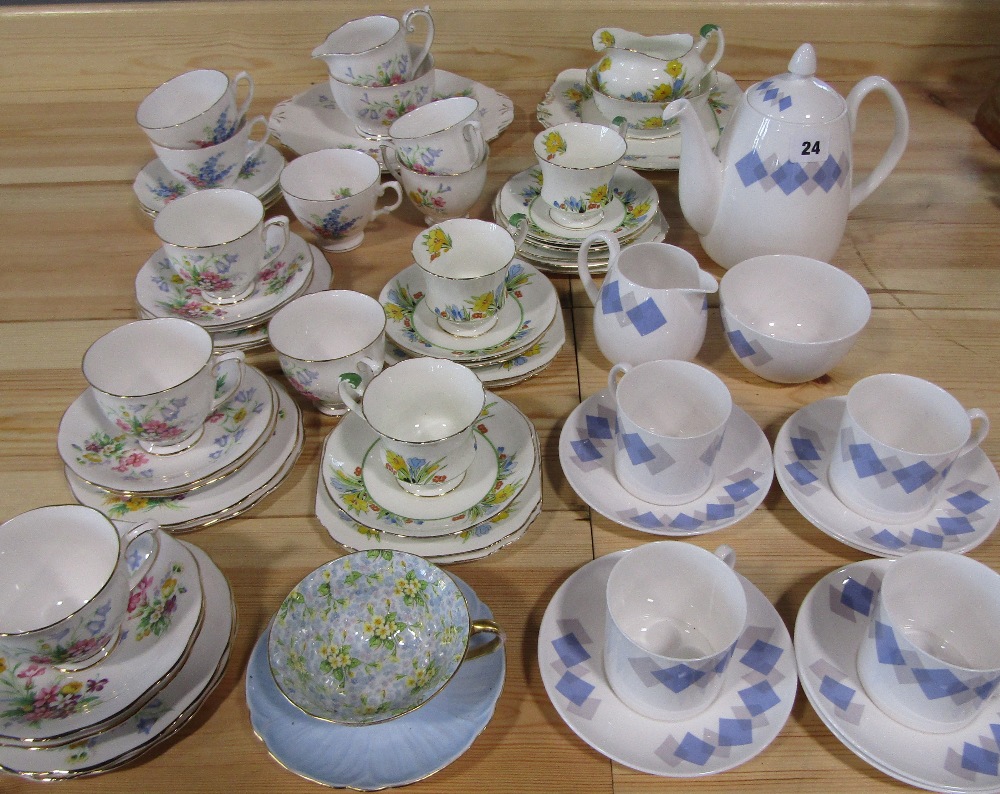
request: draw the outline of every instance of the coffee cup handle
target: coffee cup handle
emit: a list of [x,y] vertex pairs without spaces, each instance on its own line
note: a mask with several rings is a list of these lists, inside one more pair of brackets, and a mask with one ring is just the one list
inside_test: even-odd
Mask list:
[[974,427],[969,439],[963,447],[959,455],[960,457],[975,448],[980,446],[985,439],[989,431],[990,423],[987,415],[982,409],[974,408],[967,411],[970,422]]
[[274,229],[278,230],[281,236],[281,244],[271,251],[266,251],[262,264],[264,266],[268,265],[282,253],[289,242],[290,238],[290,223],[288,217],[283,215],[279,215],[265,221],[261,228],[261,236],[265,243],[266,249],[268,234],[269,230]]
[[396,199],[392,204],[377,208],[372,213],[369,220],[373,220],[396,209],[401,205],[403,198],[402,190],[398,182],[394,181],[390,181],[382,184],[379,194],[379,199],[383,196],[387,190],[393,190],[396,194]]
[[716,548],[713,554],[726,564],[730,569],[735,569],[736,559],[736,553],[731,547],[725,544],[723,544]]
[[358,361],[355,368],[362,378],[361,383],[362,391],[367,385],[383,368],[383,362],[377,361],[367,356],[363,356]]
[[363,413],[358,402],[362,396],[367,383],[363,378],[359,388],[354,387],[346,380],[341,380],[338,385],[339,397],[348,409],[359,417],[363,418]]
[[156,521],[148,520],[139,523],[127,530],[121,536],[121,544],[126,554],[133,543],[147,534],[155,531],[157,533],[151,535],[152,549],[137,569],[129,574],[128,586],[129,590],[134,589],[148,572],[155,562],[159,549],[160,544],[158,531],[160,526]]
[[613,266],[617,259],[621,250],[617,237],[601,230],[588,236],[581,245],[577,260],[578,272],[585,291],[592,304],[597,305],[600,289],[594,281],[589,268],[589,250],[595,242],[603,241],[609,248],[609,263]]
[[[247,123],[250,128],[247,134],[247,148],[243,163],[244,167],[248,163],[257,158],[268,142],[271,136],[271,131],[268,125],[268,121],[265,116],[259,115]],[[264,133],[262,137],[259,141],[252,139],[253,127],[260,124],[264,124]]]
[[212,373],[217,379],[222,365],[235,360],[238,374],[232,388],[228,388],[221,394],[217,392],[212,403],[211,408],[212,412],[218,407],[231,399],[236,392],[241,387],[245,373],[245,356],[242,350],[234,350],[218,354],[212,366]]
[[398,153],[394,146],[383,142],[380,147],[382,163],[385,168],[391,175],[397,179],[401,178],[401,171],[398,159]]
[[475,165],[479,165],[482,161],[485,151],[485,142],[482,130],[481,123],[477,120],[473,119],[463,123],[462,128],[462,136],[467,146],[471,161]]
[[415,27],[413,19],[418,16],[422,17],[426,20],[427,30],[424,43],[420,51],[414,60],[410,70],[411,77],[415,76],[430,50],[435,33],[433,20],[431,16],[429,6],[425,6],[422,8],[415,8],[408,11],[402,16],[402,24],[407,33],[411,33],[415,31]]
[[246,82],[247,86],[247,94],[244,100],[239,106],[237,114],[237,118],[243,118],[250,106],[254,93],[254,83],[252,78],[247,71],[240,71],[232,78],[231,82],[234,88],[234,96],[238,89],[238,83],[242,81]]
[[613,365],[610,370],[608,376],[608,389],[613,399],[617,400],[617,390],[620,377],[628,372],[632,368],[630,364],[624,362],[620,362]]
[[489,641],[474,648],[469,648],[465,654],[464,661],[472,660],[494,652],[505,643],[506,636],[504,631],[495,621],[488,619],[471,620],[470,639],[480,633],[488,633],[493,635]]

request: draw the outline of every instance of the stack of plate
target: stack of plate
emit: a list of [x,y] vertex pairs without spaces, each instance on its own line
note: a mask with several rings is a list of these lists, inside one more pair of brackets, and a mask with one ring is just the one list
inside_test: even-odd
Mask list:
[[488,331],[476,337],[457,337],[441,329],[432,310],[423,300],[425,289],[423,272],[415,263],[404,270],[383,288],[379,298],[386,312],[387,357],[390,363],[407,357],[427,356],[455,361],[472,368],[487,386],[497,388],[520,382],[538,373],[548,365],[565,342],[566,334],[557,294],[548,278],[527,262],[515,260],[510,267],[507,279],[507,297],[496,324]]
[[129,564],[133,571],[153,557],[149,572],[132,592],[121,636],[113,651],[101,661],[77,672],[64,671],[46,659],[12,665],[0,672],[0,769],[35,780],[59,780],[108,772],[132,761],[186,725],[223,676],[236,627],[235,608],[227,579],[202,550],[167,535],[152,533],[137,540],[130,549]]
[[[540,197],[542,174],[537,166],[514,175],[498,192],[493,204],[495,222],[513,232],[523,218],[528,222],[527,234],[518,255],[544,271],[571,275],[578,272],[577,259],[582,241],[595,232],[602,231],[615,235],[623,247],[636,242],[658,242],[664,239],[669,226],[658,207],[658,196],[655,186],[636,172],[624,167],[618,169],[610,184],[613,197],[605,209],[604,218],[598,223],[585,229],[573,229],[562,226],[551,219]],[[588,262],[591,273],[601,273],[607,270],[609,253],[607,245],[600,241],[589,249]]]
[[283,306],[300,295],[327,289],[331,283],[332,271],[322,252],[299,236],[293,233],[283,251],[261,275],[252,294],[234,304],[218,305],[205,301],[196,285],[196,274],[176,271],[161,247],[146,261],[136,276],[135,287],[139,318],[179,317],[199,324],[211,334],[216,350],[233,349],[247,350],[268,344],[266,322]]
[[482,558],[520,538],[541,509],[541,465],[537,435],[530,421],[514,405],[487,391],[487,403],[476,429],[477,455],[461,484],[447,494],[431,498],[414,495],[402,490],[380,462],[378,437],[362,418],[349,412],[325,441],[316,498],[317,515],[333,539],[349,550],[393,549],[413,553],[439,564]]
[[242,384],[230,400],[220,406],[198,441],[183,452],[162,456],[149,454],[105,417],[89,388],[68,407],[59,426],[57,443],[70,487],[78,501],[116,519],[155,520],[167,531],[176,532],[206,526],[240,515],[277,487],[286,478],[301,450],[303,438],[301,411],[283,387],[249,365]]

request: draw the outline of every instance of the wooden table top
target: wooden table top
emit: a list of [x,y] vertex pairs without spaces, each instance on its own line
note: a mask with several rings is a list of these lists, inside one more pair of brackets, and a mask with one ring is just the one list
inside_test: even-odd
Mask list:
[[[833,263],[860,281],[873,300],[872,318],[851,352],[828,376],[798,386],[769,383],[747,372],[725,346],[717,301],[711,301],[707,339],[696,361],[718,374],[772,443],[791,413],[817,400],[845,394],[854,382],[876,372],[901,372],[929,379],[996,419],[1000,414],[1000,156],[970,123],[999,62],[996,2],[952,12],[945,7],[880,4],[763,4],[759,17],[733,4],[684,2],[670,21],[653,2],[636,3],[634,19],[599,1],[545,13],[533,4],[504,0],[493,18],[480,3],[435,2],[437,66],[484,82],[513,100],[515,120],[493,144],[487,185],[471,216],[491,220],[491,199],[510,176],[531,165],[536,106],[558,71],[594,61],[588,35],[598,25],[616,24],[648,32],[695,29],[708,20],[725,25],[730,55],[722,63],[742,87],[782,70],[798,42],[812,40],[820,53],[820,73],[845,94],[858,78],[880,71],[898,85],[911,115],[910,146],[886,183],[852,213]],[[131,183],[153,154],[133,115],[148,90],[183,70],[205,66],[252,72],[258,85],[251,110],[262,113],[325,78],[321,63],[309,61],[309,49],[345,19],[385,10],[370,2],[350,8],[297,0],[290,2],[93,4],[5,9],[0,13],[0,41],[6,54],[0,81],[0,351],[0,520],[41,505],[73,502],[55,444],[60,417],[85,387],[80,358],[93,339],[135,317],[134,274],[159,245],[150,220],[139,208]],[[532,419],[542,446],[543,510],[521,540],[491,557],[452,567],[488,603],[507,632],[507,678],[493,719],[466,754],[412,791],[592,792],[689,791],[876,792],[907,788],[864,762],[829,732],[800,690],[787,723],[773,744],[741,767],[703,779],[663,779],[611,762],[568,729],[545,693],[537,661],[538,628],[551,597],[570,574],[596,557],[657,539],[599,516],[572,490],[559,465],[558,444],[564,420],[579,403],[604,387],[610,365],[595,345],[589,303],[577,278],[553,277],[570,338],[550,366],[538,376],[499,392]],[[282,486],[246,515],[183,536],[209,553],[231,582],[240,617],[230,662],[218,688],[182,732],[123,770],[67,784],[82,791],[310,791],[316,788],[274,762],[251,729],[243,687],[249,652],[286,593],[309,571],[344,552],[315,517],[314,498],[323,441],[338,423],[302,403],[306,445]],[[805,594],[829,571],[869,556],[838,542],[802,518],[775,482],[762,506],[732,527],[683,541],[712,549],[723,542],[736,550],[739,571],[764,593],[791,631]],[[410,242],[424,227],[413,207],[406,206],[370,226],[363,246],[346,254],[327,254],[336,287],[375,295],[409,261]],[[670,228],[667,241],[691,251],[707,271],[721,277],[680,212],[675,171],[644,172],[656,187]],[[891,114],[884,100],[865,103],[855,138],[855,169],[863,174],[891,137]],[[1000,570],[1000,539],[994,534],[968,555]],[[269,349],[248,354],[249,363],[281,379],[275,353]],[[994,466],[1000,461],[1000,433],[994,431],[982,446]],[[0,776],[0,791],[33,791],[29,782]],[[289,212],[281,202],[268,215]]]

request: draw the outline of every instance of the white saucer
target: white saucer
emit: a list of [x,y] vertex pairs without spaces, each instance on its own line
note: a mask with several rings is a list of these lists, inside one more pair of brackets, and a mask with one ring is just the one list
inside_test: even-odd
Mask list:
[[[537,108],[537,118],[544,127],[552,127],[559,123],[584,121],[611,127],[611,123],[601,114],[592,98],[592,91],[586,84],[586,69],[569,69],[560,73]],[[628,137],[626,154],[623,161],[632,167],[651,170],[678,169],[680,160],[681,134],[655,139]],[[742,97],[742,92],[732,76],[717,71],[718,80],[717,87],[710,95],[709,102],[714,111],[715,125],[706,126],[709,146],[714,147]]]
[[[412,326],[416,334],[434,344],[452,349],[459,352],[474,352],[500,345],[513,337],[524,322],[524,308],[520,300],[509,295],[497,314],[495,325],[477,336],[457,336],[444,331],[437,321],[437,316],[427,300],[422,300],[418,302],[412,315]],[[412,278],[412,274],[405,271],[399,278]]]
[[833,493],[828,480],[828,470],[845,404],[845,397],[834,397],[815,402],[799,410],[786,421],[775,441],[774,456],[777,479],[786,496],[804,517],[823,532],[856,549],[879,556],[895,557],[925,548],[965,553],[986,540],[1000,521],[1000,476],[984,452],[978,447],[956,461],[949,473],[937,505],[917,522],[896,525],[875,523],[846,507]]
[[162,529],[173,533],[207,526],[243,513],[280,484],[297,458],[302,446],[301,410],[283,387],[271,380],[271,384],[278,396],[277,423],[273,433],[252,459],[227,478],[199,489],[170,496],[126,495],[97,488],[85,482],[66,467],[65,474],[75,497],[82,504],[97,509],[112,519],[157,521]]
[[740,576],[748,604],[747,625],[732,656],[725,688],[707,710],[692,718],[674,722],[654,720],[634,712],[616,697],[604,677],[602,656],[605,625],[605,588],[611,569],[624,552],[616,552],[585,564],[561,585],[547,607],[539,631],[538,660],[546,692],[561,717],[577,735],[595,749],[615,761],[642,772],[667,777],[698,777],[722,772],[748,761],[767,747],[780,732],[790,714],[796,691],[795,656],[787,629],[773,606],[751,582]]
[[521,490],[530,474],[538,466],[534,430],[529,420],[509,402],[488,393],[484,414],[477,421],[477,456],[464,481],[449,493],[433,497],[422,497],[407,493],[386,475],[380,483],[384,467],[368,461],[378,440],[377,434],[357,415],[350,413],[332,430],[324,445],[320,477],[332,502],[362,526],[395,535],[426,538],[460,533],[505,509]]
[[193,446],[183,452],[167,456],[149,455],[105,418],[89,388],[74,401],[64,414],[59,426],[57,443],[60,456],[71,471],[87,483],[125,493],[171,495],[206,481],[220,479],[235,469],[267,441],[277,421],[277,398],[266,377],[254,367],[247,366],[244,383],[230,401],[219,407],[216,421],[208,422],[202,436]]
[[[210,331],[230,331],[262,323],[286,303],[305,291],[311,281],[314,264],[314,255],[309,244],[299,235],[292,233],[286,248],[262,274],[253,291],[247,298],[232,304],[218,305],[203,300],[190,272],[180,276],[160,247],[141,267],[135,279],[136,299],[141,309],[151,317],[178,317],[196,322]],[[277,229],[272,229],[268,240],[276,246],[279,242]]]
[[[198,191],[192,185],[172,175],[159,159],[152,159],[138,174],[133,184],[133,189],[141,207],[149,214],[155,215],[168,203],[174,199]],[[284,158],[278,150],[266,143],[260,156],[244,165],[236,182],[232,187],[254,194],[268,207],[282,197],[280,190],[276,190],[281,172],[285,164]]]
[[434,323],[434,330],[425,337],[417,330],[414,316],[424,298],[424,279],[419,267],[413,263],[382,288],[379,298],[387,314],[386,334],[388,339],[411,355],[428,356],[456,361],[470,365],[492,363],[510,359],[539,340],[551,325],[559,308],[558,295],[547,277],[529,264],[516,259],[509,270],[507,302],[520,307],[522,321],[512,334],[498,341],[492,329],[472,342],[482,346],[469,350],[469,341],[448,334]]
[[626,208],[621,199],[616,195],[612,195],[605,206],[599,219],[591,225],[584,227],[571,227],[560,224],[551,217],[549,206],[543,202],[540,196],[535,198],[528,207],[528,218],[533,226],[550,236],[557,239],[576,239],[574,235],[581,234],[585,237],[597,231],[603,231],[614,232],[624,221],[626,217]]
[[[359,135],[353,121],[348,119],[333,101],[327,80],[275,106],[270,116],[269,127],[282,143],[296,154],[300,155],[327,148],[349,148],[367,152],[381,163],[380,145]],[[479,103],[479,118],[484,138],[488,141],[495,139],[514,119],[514,110],[511,100],[487,86],[438,68],[435,72],[434,99],[463,95],[473,96]]]
[[[306,716],[283,696],[273,681],[267,658],[267,633],[266,629],[251,653],[246,678],[246,695],[252,727],[279,765],[304,778],[327,786],[367,791],[406,785],[429,777],[461,756],[488,725],[502,690],[506,668],[504,650],[499,650],[463,664],[445,688],[418,710],[394,720],[364,727],[343,726]],[[473,619],[492,619],[493,613],[457,575],[455,580],[464,593]],[[474,643],[486,640],[474,637]]]
[[141,755],[182,728],[197,711],[222,677],[229,655],[236,626],[235,607],[226,577],[200,548],[178,541],[188,548],[200,572],[204,597],[204,616],[202,628],[188,658],[174,679],[139,711],[118,726],[83,741],[62,747],[28,749],[0,747],[0,769],[35,780],[59,780],[103,773],[120,767]]
[[664,536],[688,536],[704,534],[730,526],[748,515],[762,503],[772,482],[773,470],[769,444],[763,432],[748,414],[735,405],[715,462],[715,478],[706,493],[689,503],[675,506],[663,506],[642,501],[623,488],[617,480],[614,469],[614,429],[616,422],[614,404],[607,391],[603,390],[578,405],[564,423],[560,436],[559,453],[562,469],[577,494],[595,510],[610,519],[629,528]]
[[937,791],[978,793],[999,791],[997,710],[995,705],[967,727],[949,734],[933,734],[907,728],[884,714],[867,696],[856,672],[856,653],[867,627],[872,598],[892,560],[872,559],[851,564],[830,573],[818,582],[804,599],[795,623],[795,647],[801,684],[810,702],[827,727],[845,746],[877,769],[910,785]]

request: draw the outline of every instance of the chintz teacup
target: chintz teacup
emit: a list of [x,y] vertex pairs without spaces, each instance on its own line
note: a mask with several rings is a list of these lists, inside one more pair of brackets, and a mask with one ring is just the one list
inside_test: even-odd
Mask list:
[[[345,149],[324,149],[302,155],[284,167],[279,179],[282,192],[288,205],[300,222],[314,233],[325,250],[337,252],[351,251],[363,242],[365,227],[375,219],[398,208],[402,202],[402,191],[397,181],[381,182],[381,170],[376,160],[363,152]],[[377,201],[389,190],[396,192],[395,200],[390,204],[376,208]]]
[[[493,620],[472,620],[464,594],[446,572],[421,557],[396,550],[377,553],[359,552],[331,561],[307,575],[284,599],[270,627],[268,637],[268,661],[276,684],[289,701],[311,716],[333,722],[359,726],[385,722],[417,709],[447,685],[463,662],[503,648],[503,632]],[[493,634],[488,643],[472,646],[473,637],[481,633]]]
[[481,161],[465,171],[453,173],[429,173],[409,167],[400,160],[396,152],[383,145],[382,150],[383,162],[391,174],[402,184],[405,195],[414,207],[422,214],[428,226],[448,219],[468,217],[469,212],[481,196],[485,185],[488,167],[489,147],[485,148]]
[[[253,96],[254,84],[249,74],[243,70],[231,79],[221,71],[210,69],[197,69],[180,74],[155,89],[142,100],[135,118],[152,143],[172,149],[196,149],[218,144],[232,137],[242,123]],[[241,103],[237,101],[238,87],[241,82],[247,83],[246,95]]]
[[[330,76],[344,83],[359,86],[387,86],[406,82],[419,70],[429,52],[434,36],[434,23],[427,6],[406,11],[400,20],[384,15],[373,15],[349,21],[330,33],[325,40],[312,51],[312,57],[321,59],[326,63]],[[415,53],[407,41],[406,34],[415,30],[414,18],[423,18],[427,28],[424,41]]]
[[132,322],[117,328],[95,341],[85,353],[82,368],[92,395],[105,416],[150,454],[171,454],[182,451],[197,443],[216,409],[231,398],[242,382],[245,365],[243,351],[213,352],[212,338],[206,330],[192,322],[178,318],[158,318]]
[[619,163],[626,152],[626,142],[618,132],[602,125],[579,122],[566,122],[542,131],[534,138],[534,151],[542,172],[541,194],[539,199],[553,221],[569,228],[587,228],[600,222],[604,216],[604,208],[612,199],[610,184]]
[[95,664],[113,651],[128,606],[129,592],[147,571],[155,554],[148,555],[147,561],[130,573],[126,557],[130,546],[143,535],[159,532],[157,523],[150,521],[137,524],[121,535],[111,521],[97,510],[79,505],[58,505],[37,508],[13,517],[0,526],[0,604],[0,657],[5,659],[8,671],[35,664],[71,669]]
[[967,410],[949,393],[937,385],[909,375],[884,373],[859,380],[848,392],[843,416],[829,470],[829,480],[834,493],[848,508],[874,521],[901,523],[917,519],[933,507],[950,470],[957,459],[977,448],[987,435],[989,428],[988,416],[980,409]]
[[[267,119],[263,116],[258,116],[253,119],[243,122],[231,136],[219,142],[199,148],[171,148],[152,142],[152,147],[158,159],[169,172],[180,180],[199,190],[214,188],[230,187],[236,184],[244,168],[252,166],[258,159],[271,134],[267,127]],[[251,137],[255,130],[261,134],[257,140]]]
[[280,254],[288,243],[290,232],[287,216],[278,216],[265,220],[265,208],[257,197],[237,189],[208,189],[183,196],[165,205],[154,220],[154,229],[163,244],[163,250],[172,267],[188,282],[198,287],[204,300],[214,304],[232,304],[253,294],[258,277]]
[[1000,575],[985,565],[956,553],[921,549],[889,563],[871,608],[869,625],[858,652],[858,674],[866,692],[879,709],[893,719],[915,730],[932,733],[948,733],[962,728],[982,712],[990,702],[1000,680]]
[[386,317],[382,305],[369,295],[349,290],[327,290],[298,297],[279,310],[268,324],[268,335],[286,377],[299,393],[314,403],[320,412],[329,415],[339,415],[348,410],[339,395],[339,385],[342,380],[357,388],[381,370],[384,362]]
[[424,277],[424,300],[433,312],[440,327],[449,333],[464,337],[481,335],[494,326],[505,303],[507,290],[506,283],[507,273],[516,253],[515,243],[509,232],[494,223],[475,219],[458,218],[444,221],[419,234],[412,243],[411,252]]
[[616,448],[614,462],[616,476],[622,487],[640,499],[655,504],[671,505],[689,502],[704,493],[712,483],[714,465],[732,409],[732,400],[728,388],[716,375],[698,364],[679,360],[655,360],[632,366],[625,363],[614,364],[609,373],[608,388],[616,406]]
[[682,720],[695,715],[710,706],[724,686],[727,667],[746,622],[747,602],[741,582],[733,570],[736,555],[725,545],[713,553],[683,541],[671,540],[644,544],[625,553],[612,569],[606,587],[607,610],[603,667],[609,684],[617,696],[634,711],[658,720]]
[[340,382],[340,397],[351,411],[363,418],[379,437],[377,464],[384,465],[403,490],[418,496],[429,497],[447,493],[460,485],[476,454],[475,427],[485,405],[485,390],[478,376],[464,365],[444,359],[419,358],[405,360],[384,369],[365,386],[361,395],[345,381]]
[[479,103],[474,97],[456,96],[433,101],[412,110],[393,122],[387,131],[392,140],[389,148],[395,151],[399,161],[403,166],[419,173],[432,174],[452,174],[467,171],[482,161],[486,146],[479,117]]

